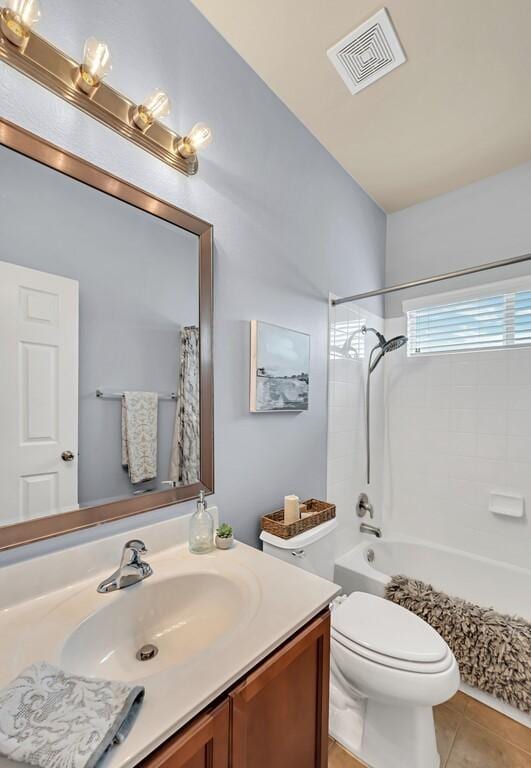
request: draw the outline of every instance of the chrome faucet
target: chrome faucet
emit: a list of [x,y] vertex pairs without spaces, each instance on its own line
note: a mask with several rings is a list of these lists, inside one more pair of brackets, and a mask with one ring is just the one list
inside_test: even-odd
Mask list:
[[381,528],[365,523],[361,523],[359,529],[361,533],[366,533],[371,534],[377,537],[377,538],[381,538],[382,534]]
[[103,581],[99,585],[97,589],[98,593],[106,593],[125,588],[141,581],[152,575],[153,571],[150,565],[142,560],[141,556],[147,552],[145,545],[141,540],[130,540],[125,545],[122,554],[120,565],[116,571]]
[[359,517],[364,517],[368,513],[370,518],[372,519],[374,515],[374,510],[373,506],[368,497],[366,493],[361,493],[358,499],[356,510]]

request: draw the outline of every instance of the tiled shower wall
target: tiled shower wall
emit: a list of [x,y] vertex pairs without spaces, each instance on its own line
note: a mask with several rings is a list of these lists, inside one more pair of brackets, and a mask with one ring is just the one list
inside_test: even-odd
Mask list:
[[[365,381],[368,351],[374,337],[365,336],[366,354],[360,359],[345,359],[335,348],[340,348],[349,334],[365,322],[385,332],[387,338],[406,332],[405,316],[384,321],[363,311],[353,304],[330,309],[328,499],[336,504],[339,524],[338,556],[360,542],[359,523],[355,508],[359,493],[366,490],[375,507],[374,524],[383,526],[384,538],[394,533],[415,537],[527,568],[531,567],[531,352],[529,348],[408,358],[405,347],[388,355],[372,376],[372,456],[373,478],[369,488],[365,479]],[[522,519],[497,516],[488,510],[491,492],[523,496],[525,513]]]
[[360,309],[355,305],[341,305],[330,309],[329,400],[328,456],[327,471],[327,500],[335,503],[339,529],[336,539],[338,556],[349,550],[360,541],[359,525],[361,521],[356,514],[356,503],[360,492],[367,492],[375,510],[373,524],[382,525],[382,490],[384,443],[384,423],[382,409],[384,386],[384,370],[383,361],[373,374],[371,399],[372,409],[371,429],[372,441],[372,480],[369,488],[366,483],[365,466],[365,384],[368,354],[376,339],[372,334],[366,336],[358,335],[353,345],[359,354],[350,358],[346,357],[339,351],[350,334],[367,324],[383,332],[383,319]]
[[[454,547],[523,567],[531,567],[531,348],[447,354],[408,359],[405,348],[385,358],[385,405],[386,421],[384,489],[384,518],[386,527],[400,533]],[[525,513],[523,518],[502,517],[489,512],[489,498],[492,491],[525,497]],[[405,317],[388,319],[385,326],[388,337],[407,332]]]

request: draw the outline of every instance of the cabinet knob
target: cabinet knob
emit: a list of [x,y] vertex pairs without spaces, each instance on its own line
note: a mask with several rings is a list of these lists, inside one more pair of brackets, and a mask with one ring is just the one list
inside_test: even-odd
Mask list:
[[62,460],[66,462],[70,462],[74,460],[75,456],[73,452],[72,452],[68,450],[63,452],[62,452],[61,456]]

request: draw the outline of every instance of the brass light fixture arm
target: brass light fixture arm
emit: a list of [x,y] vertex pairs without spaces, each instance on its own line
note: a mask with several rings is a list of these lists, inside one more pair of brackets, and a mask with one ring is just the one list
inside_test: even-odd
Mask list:
[[18,48],[0,32],[0,60],[11,66],[113,130],[117,133],[187,176],[195,175],[198,169],[197,155],[186,158],[178,154],[177,149],[179,141],[182,137],[156,120],[143,131],[136,127],[133,121],[133,115],[138,105],[102,81],[90,96],[82,92],[76,84],[79,71],[79,63],[70,58],[39,35],[32,31],[24,48]]

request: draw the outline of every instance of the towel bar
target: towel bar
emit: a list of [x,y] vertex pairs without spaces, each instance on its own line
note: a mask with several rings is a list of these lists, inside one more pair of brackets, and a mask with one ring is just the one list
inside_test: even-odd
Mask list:
[[[125,393],[115,392],[106,392],[101,389],[97,389],[95,394],[97,398],[114,399],[121,399]],[[177,398],[176,393],[159,393],[158,396],[159,400],[176,400]]]

